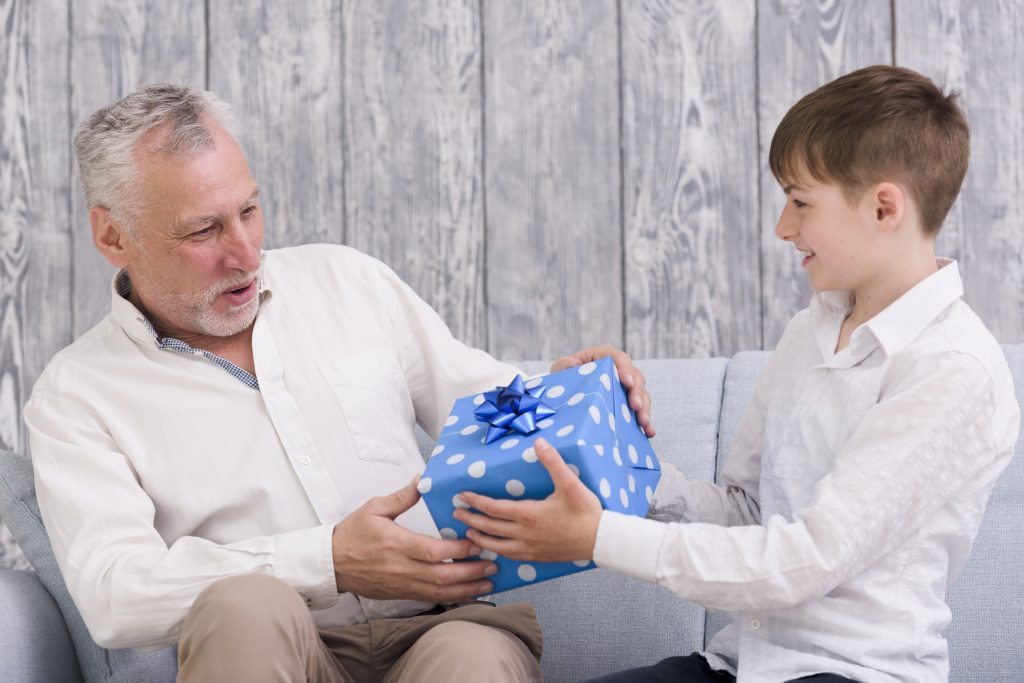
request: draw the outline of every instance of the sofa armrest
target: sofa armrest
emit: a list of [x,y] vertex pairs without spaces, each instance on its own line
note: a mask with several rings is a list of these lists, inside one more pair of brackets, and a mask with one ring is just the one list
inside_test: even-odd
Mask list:
[[56,681],[81,682],[81,674],[73,646],[62,616],[55,602],[33,572],[7,569],[0,570],[0,680],[24,683],[45,683]]

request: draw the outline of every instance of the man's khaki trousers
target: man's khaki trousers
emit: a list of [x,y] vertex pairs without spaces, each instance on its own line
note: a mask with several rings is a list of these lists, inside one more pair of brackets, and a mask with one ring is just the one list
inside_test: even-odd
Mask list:
[[318,630],[301,596],[287,584],[270,576],[252,574],[222,580],[202,591],[186,617],[179,647],[179,680],[189,683],[226,682],[312,682],[316,683],[483,682],[540,681],[541,633],[532,606],[524,603],[499,607],[482,604],[406,618],[374,620],[367,624]]

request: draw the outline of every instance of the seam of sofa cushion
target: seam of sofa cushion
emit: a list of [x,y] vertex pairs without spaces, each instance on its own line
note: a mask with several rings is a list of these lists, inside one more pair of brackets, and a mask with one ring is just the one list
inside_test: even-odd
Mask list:
[[[719,459],[721,450],[720,446],[722,413],[724,408],[727,376],[732,362],[732,358],[725,358],[725,365],[721,374],[719,400],[715,432],[714,449],[714,456],[712,472],[713,481],[717,484]],[[701,628],[702,646],[702,650],[706,650],[708,643],[707,631],[708,627],[708,609],[702,610],[702,624]]]

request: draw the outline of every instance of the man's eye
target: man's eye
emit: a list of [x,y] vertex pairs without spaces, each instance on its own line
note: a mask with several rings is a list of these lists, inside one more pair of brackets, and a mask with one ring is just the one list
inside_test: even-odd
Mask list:
[[208,226],[208,227],[198,230],[192,233],[191,236],[201,238],[209,236],[213,231],[213,226]]
[[258,207],[255,205],[247,207],[243,211],[243,216],[247,217],[250,216],[256,212]]

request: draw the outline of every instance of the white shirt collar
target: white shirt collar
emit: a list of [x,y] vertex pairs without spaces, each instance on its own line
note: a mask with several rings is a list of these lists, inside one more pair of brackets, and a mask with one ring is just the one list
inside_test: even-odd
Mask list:
[[828,291],[814,294],[810,308],[817,340],[826,365],[837,367],[853,367],[880,346],[888,356],[899,352],[915,339],[951,304],[963,296],[963,286],[956,261],[939,257],[936,261],[938,270],[921,281],[868,321],[857,327],[852,333],[849,345],[839,354],[834,353],[840,329],[853,304],[852,291]]

